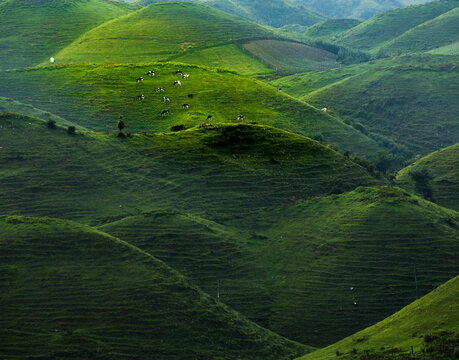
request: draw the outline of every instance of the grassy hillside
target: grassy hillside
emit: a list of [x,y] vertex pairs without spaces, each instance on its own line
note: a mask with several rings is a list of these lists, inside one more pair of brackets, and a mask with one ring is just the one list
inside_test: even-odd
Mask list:
[[302,99],[317,107],[327,107],[331,112],[352,123],[363,131],[381,134],[392,139],[399,144],[404,145],[407,149],[415,154],[425,154],[450,145],[456,143],[459,137],[459,124],[457,120],[459,109],[456,97],[458,91],[459,75],[457,63],[450,64],[422,65],[414,65],[391,67],[376,72],[370,71],[350,77],[320,89],[307,95]]
[[315,38],[323,38],[327,40],[334,37],[338,34],[350,29],[360,24],[362,21],[355,19],[326,19],[307,28],[303,34],[310,37]]
[[[408,7],[387,12],[377,15],[342,34],[339,39],[339,43],[349,47],[364,50],[368,50],[377,49],[385,43],[403,34],[407,31],[425,22],[435,18],[459,6],[456,0],[440,0],[417,6]],[[447,33],[443,35],[449,36]]]
[[390,315],[416,298],[413,270],[416,266],[419,289],[417,293],[424,294],[456,274],[458,269],[456,256],[458,249],[457,214],[413,196],[400,189],[384,188],[360,188],[349,193],[296,202],[286,207],[261,210],[251,215],[222,219],[217,224],[181,214],[161,211],[130,217],[102,226],[101,229],[126,240],[157,256],[184,273],[209,292],[216,293],[218,280],[222,300],[258,323],[284,335],[306,343],[322,346],[349,335]]
[[[457,296],[459,292],[459,277],[455,277],[420,299],[407,306],[395,314],[380,322],[343,340],[324,349],[320,349],[300,359],[305,360],[326,360],[336,358],[336,351],[346,355],[356,348],[360,352],[365,349],[382,353],[381,349],[398,348],[408,353],[412,345],[417,355],[423,356],[420,348],[424,347],[423,335],[444,331],[455,333],[457,338],[459,331],[459,324],[456,320],[459,316],[459,308],[457,302]],[[347,356],[338,357],[344,359],[354,358],[361,360],[361,356]],[[428,342],[426,346],[432,346]]]
[[184,277],[150,255],[120,240],[89,227],[66,221],[12,216],[0,216],[0,303],[2,310],[0,321],[0,356],[4,359],[40,358],[93,359],[151,359],[153,353],[156,359],[186,359],[207,358],[234,359],[238,357],[246,359],[290,359],[308,351],[307,347],[291,342],[255,325],[190,284]]
[[455,43],[443,46],[429,51],[429,53],[433,54],[450,55],[459,55],[459,42],[455,42]]
[[95,0],[48,0],[42,1],[4,0],[0,5],[0,69],[12,68],[35,65],[47,61],[64,47],[92,28],[107,21],[127,14],[137,9],[137,6],[114,2]]
[[[459,211],[459,155],[459,144],[454,145],[434,152],[418,160],[413,164],[399,171],[395,182],[400,186],[405,188],[413,193],[418,193],[422,197],[425,185],[431,190],[433,201],[443,206]],[[425,170],[427,170],[429,179],[427,183],[417,180],[418,185],[409,174],[419,172]]]
[[459,2],[457,7],[433,19],[415,27],[409,30],[402,35],[384,44],[380,49],[385,55],[394,55],[411,52],[423,52],[459,41]]
[[1,115],[1,153],[0,162],[1,196],[0,213],[57,217],[97,223],[105,219],[137,213],[155,208],[179,209],[213,219],[228,216],[240,216],[264,206],[276,206],[294,201],[335,192],[351,190],[357,186],[379,184],[382,180],[375,180],[362,168],[341,155],[309,139],[265,126],[220,124],[200,126],[189,130],[174,133],[137,135],[120,138],[113,134],[104,134],[78,131],[72,136],[63,128],[49,129],[45,122],[12,114]]
[[[247,0],[191,0],[194,2],[210,6],[216,9],[224,11],[241,17],[253,21],[271,26],[278,27],[288,24],[297,24],[309,26],[325,18],[324,16],[300,6],[293,5],[289,2],[282,0],[249,1]],[[144,6],[159,2],[164,2],[161,0],[139,0],[135,3]]]
[[[171,63],[155,63],[151,64],[51,66],[0,72],[0,95],[12,97],[63,117],[77,124],[93,130],[114,130],[120,114],[124,115],[129,131],[168,131],[172,125],[181,124],[192,126],[206,122],[209,115],[213,115],[211,123],[236,122],[238,115],[243,115],[246,122],[255,121],[304,134],[312,138],[320,136],[327,143],[335,143],[357,153],[370,154],[376,152],[379,148],[375,142],[339,120],[279,92],[274,88],[259,81],[241,76],[231,71]],[[175,73],[179,69],[191,75],[189,79],[183,79]],[[151,68],[158,73],[154,78],[145,75]],[[145,76],[143,83],[135,83],[138,76]],[[173,86],[174,81],[180,79],[183,86]],[[164,93],[156,93],[157,87],[164,87]],[[142,102],[136,98],[140,94],[144,94],[145,98]],[[161,116],[163,110],[170,110],[170,115]],[[168,96],[171,101],[166,103],[161,99]],[[183,104],[189,104],[189,109],[183,108]]]

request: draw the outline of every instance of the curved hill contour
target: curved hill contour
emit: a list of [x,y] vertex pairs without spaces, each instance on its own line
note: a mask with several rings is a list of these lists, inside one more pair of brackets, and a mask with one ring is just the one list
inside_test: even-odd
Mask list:
[[431,189],[433,201],[443,206],[459,211],[459,144],[454,145],[434,152],[418,160],[413,164],[399,171],[395,182],[400,186],[414,193],[418,192],[421,197],[424,187],[416,184],[410,173],[418,173],[423,171],[427,171],[427,186]]
[[91,0],[44,0],[40,1],[28,0],[6,0],[0,3],[0,69],[3,69],[36,65],[43,62],[49,62],[49,58],[55,56],[57,52],[92,28],[112,19],[125,15],[140,7],[111,1]]
[[4,359],[30,358],[103,359],[151,359],[153,353],[155,359],[187,359],[206,358],[233,359],[240,357],[247,359],[288,359],[310,351],[309,347],[294,343],[254,324],[193,286],[181,275],[150,255],[122,241],[89,227],[67,221],[13,216],[0,216],[0,303],[2,310],[0,321],[0,356]]

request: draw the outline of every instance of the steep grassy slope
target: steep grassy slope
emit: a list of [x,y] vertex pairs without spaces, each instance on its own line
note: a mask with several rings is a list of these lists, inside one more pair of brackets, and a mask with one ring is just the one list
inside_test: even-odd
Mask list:
[[428,181],[428,185],[431,189],[434,202],[446,207],[459,211],[459,144],[454,145],[434,152],[418,160],[413,164],[399,171],[395,182],[400,186],[414,193],[421,192],[419,195],[422,195],[422,187],[418,186],[409,174],[419,172],[425,169],[431,177]]
[[360,24],[362,21],[355,19],[327,19],[307,28],[304,35],[314,38],[320,38],[329,39],[335,36]]
[[416,296],[413,271],[416,267],[419,294],[425,294],[458,272],[457,258],[458,248],[457,214],[413,196],[400,189],[384,188],[360,188],[349,193],[296,202],[288,207],[262,210],[252,215],[222,219],[216,224],[180,214],[161,211],[130,217],[102,226],[101,229],[135,244],[183,272],[211,293],[216,293],[219,281],[221,299],[263,326],[297,340],[320,346],[336,341],[380,320],[414,300]]
[[433,19],[415,27],[409,30],[402,35],[384,44],[380,49],[384,54],[394,55],[411,52],[423,52],[459,41],[459,2],[457,7]]
[[[238,115],[243,115],[246,122],[256,121],[304,134],[312,138],[320,135],[327,143],[334,143],[358,153],[370,154],[376,152],[379,147],[375,142],[339,120],[281,93],[274,88],[263,83],[228,71],[170,63],[154,63],[152,64],[110,65],[76,65],[32,68],[0,72],[0,95],[8,96],[61,116],[75,123],[93,130],[114,130],[120,114],[124,115],[128,131],[168,131],[172,125],[181,124],[192,126],[204,123],[209,115],[213,115],[212,122],[237,122]],[[176,74],[177,68],[190,75],[190,79],[183,79]],[[158,73],[154,78],[145,75],[151,68]],[[145,80],[140,83],[135,83],[138,76],[144,76]],[[174,81],[180,79],[183,86],[173,86]],[[164,87],[164,93],[156,93],[157,87]],[[140,94],[144,94],[145,98],[142,102],[136,98]],[[163,110],[170,110],[170,115],[161,116]],[[166,103],[161,99],[168,96],[171,101]],[[183,104],[189,104],[189,109],[183,108]]]
[[365,50],[370,50],[378,48],[385,43],[401,35],[407,31],[425,22],[435,18],[457,7],[458,5],[457,0],[440,0],[417,6],[394,10],[377,15],[343,34],[339,39],[339,43],[354,48]]
[[356,123],[361,123],[366,130],[391,138],[398,143],[403,145],[415,154],[425,154],[456,143],[459,138],[459,124],[457,116],[459,112],[459,105],[456,99],[459,88],[459,73],[457,63],[432,65],[413,65],[393,67],[374,72],[370,71],[350,77],[311,93],[302,99],[318,107],[324,106],[344,119]]
[[[415,352],[419,355],[423,335],[438,331],[448,331],[459,335],[459,308],[457,302],[457,298],[459,294],[459,277],[455,277],[420,299],[407,306],[395,314],[384,320],[337,343],[303,357],[302,360],[328,360],[336,357],[336,351],[340,351],[342,354],[350,352],[354,349],[364,349],[379,350],[385,348],[398,348],[408,352],[411,346],[415,347]],[[339,357],[343,359],[348,357]]]
[[47,0],[43,1],[21,0],[5,0],[0,5],[0,69],[35,65],[48,60],[61,49],[69,44],[90,29],[107,21],[127,14],[137,9],[137,6],[113,2],[97,0]]
[[434,54],[449,55],[459,55],[459,42],[455,42],[455,43],[443,46],[429,51],[428,53]]
[[[281,0],[266,0],[262,1],[244,0],[191,0],[194,2],[200,3],[241,17],[253,21],[271,26],[278,27],[288,24],[299,24],[309,26],[324,19],[324,16],[300,6],[296,6],[287,1]],[[144,6],[154,3],[163,2],[163,0],[139,0],[135,3]]]
[[240,357],[247,359],[290,359],[293,355],[307,352],[309,348],[291,342],[255,325],[190,284],[185,278],[150,255],[122,241],[88,227],[60,220],[26,218],[15,216],[0,216],[0,303],[2,310],[0,321],[0,356],[5,359],[44,358],[89,359],[152,359],[185,359],[208,358],[233,359]]
[[0,213],[57,217],[97,223],[103,219],[159,208],[181,209],[213,219],[228,216],[240,216],[264,206],[276,206],[301,199],[328,194],[332,191],[345,191],[360,186],[382,183],[369,176],[367,172],[341,155],[309,139],[265,126],[219,124],[203,126],[175,133],[142,135],[119,138],[114,134],[79,132],[71,136],[63,128],[49,129],[45,122],[17,115],[6,114],[1,116],[0,190],[1,194]]

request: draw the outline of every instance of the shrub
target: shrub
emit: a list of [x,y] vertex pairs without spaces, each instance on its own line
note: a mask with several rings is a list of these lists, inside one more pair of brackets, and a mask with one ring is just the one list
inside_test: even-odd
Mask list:
[[453,351],[453,358],[459,358],[459,346],[456,346]]
[[48,129],[49,128],[54,129],[56,126],[56,121],[52,119],[49,119],[47,122]]
[[434,338],[430,335],[432,334],[427,334],[429,333],[425,334],[424,333],[423,339],[425,343],[430,343],[433,339]]
[[433,191],[431,186],[430,181],[432,177],[427,169],[423,168],[424,169],[409,172],[409,175],[415,184],[415,191],[421,194],[424,198],[428,200],[432,200],[433,196]]
[[74,135],[76,130],[75,126],[68,126],[67,131],[68,134],[70,135]]
[[181,124],[180,125],[176,125],[172,126],[170,130],[173,132],[175,132],[182,131],[186,129],[185,125]]
[[336,356],[340,356],[341,354],[339,350],[335,350],[337,351],[335,352]]

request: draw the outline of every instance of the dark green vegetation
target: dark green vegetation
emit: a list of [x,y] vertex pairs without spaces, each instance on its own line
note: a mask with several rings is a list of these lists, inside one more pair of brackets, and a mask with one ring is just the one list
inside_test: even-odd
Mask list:
[[129,217],[104,225],[100,229],[123,239],[158,257],[191,278],[201,287],[212,294],[216,294],[218,281],[220,285],[221,300],[260,324],[276,332],[305,343],[321,346],[349,335],[390,315],[416,298],[413,268],[417,273],[419,295],[425,294],[457,273],[458,236],[457,231],[457,213],[446,210],[396,188],[383,187],[379,188],[360,188],[344,194],[293,202],[288,206],[260,210],[251,214],[216,219],[212,222],[178,212],[158,211]]
[[332,39],[337,35],[360,24],[362,21],[355,19],[327,19],[309,27],[305,30],[303,34],[310,37],[315,38],[322,38],[326,40]]
[[33,358],[38,359],[58,358],[63,359],[206,359],[210,358],[227,359],[290,359],[308,352],[310,348],[289,341],[250,322],[189,283],[185,278],[150,255],[122,241],[89,227],[66,221],[43,218],[39,219],[15,216],[0,216],[0,304],[2,311],[0,318],[0,357],[11,359]]
[[[1,115],[1,196],[0,213],[58,217],[96,223],[103,219],[136,213],[154,208],[175,208],[212,218],[241,215],[266,206],[271,207],[289,203],[295,199],[303,199],[352,189],[360,185],[379,184],[383,181],[374,179],[362,168],[341,155],[312,140],[262,125],[226,124],[204,125],[189,130],[165,134],[131,135],[120,139],[115,135],[76,131],[75,136],[69,136],[64,128],[50,129],[44,121],[12,114]],[[126,133],[130,128],[129,120],[124,118]],[[116,128],[117,118],[112,125]]]
[[35,65],[49,60],[49,58],[55,56],[58,51],[69,44],[90,29],[107,21],[127,14],[137,9],[137,6],[114,2],[95,0],[46,0],[42,1],[24,0],[6,0],[0,3],[0,69]]
[[[300,358],[304,360],[353,359],[404,359],[408,360],[421,359],[454,359],[458,357],[451,356],[459,342],[458,336],[459,332],[459,309],[457,305],[457,299],[459,292],[459,277],[455,277],[420,299],[407,306],[395,314],[380,322],[339,342]],[[364,350],[372,350],[379,354],[372,357],[363,355]],[[409,356],[411,346],[415,353],[414,357]],[[361,355],[352,355],[354,348]],[[401,350],[405,355],[398,354],[394,349]],[[336,356],[337,350],[342,356]],[[443,354],[439,354],[442,350],[446,350]],[[444,345],[450,345],[445,349]],[[438,343],[443,340],[443,344]]]
[[407,53],[428,50],[442,45],[446,45],[457,40],[458,26],[457,11],[453,12],[446,16],[440,16],[459,6],[457,0],[440,0],[421,5],[399,9],[377,15],[355,27],[341,34],[337,40],[338,43],[353,48],[370,51],[377,55],[381,48],[380,57],[388,54]]
[[[246,19],[271,26],[278,27],[288,24],[297,24],[309,26],[324,19],[324,16],[298,5],[293,5],[289,2],[282,0],[231,0],[193,0],[191,1],[210,6],[216,9],[239,16]],[[137,0],[135,3],[143,6],[158,2],[162,2],[165,0]]]
[[[413,164],[399,171],[396,179],[396,183],[410,191],[422,195],[422,190],[426,188],[430,190],[432,200],[440,205],[451,208],[457,211],[459,210],[459,143],[455,145],[439,150],[424,157],[418,160]],[[420,174],[422,178],[416,177],[415,174]]]
[[[377,143],[350,126],[304,103],[294,99],[259,81],[242,76],[230,71],[173,63],[154,63],[150,64],[51,66],[0,72],[0,95],[5,94],[61,116],[77,124],[92,130],[114,130],[119,115],[123,115],[129,131],[168,131],[172,125],[184,124],[188,127],[200,124],[206,121],[216,123],[225,122],[238,122],[237,115],[244,115],[244,121],[249,122],[255,121],[304,134],[312,138],[319,137],[327,143],[333,143],[357,153],[370,155],[380,149]],[[189,79],[183,79],[175,72],[179,69],[191,75]],[[157,74],[154,78],[145,75],[150,70],[155,70]],[[138,84],[135,80],[141,75],[146,79]],[[182,86],[173,86],[174,81],[180,79]],[[170,110],[170,115],[161,116],[163,110]],[[146,95],[143,101],[136,98],[140,94]],[[156,93],[158,87],[164,87],[164,92]],[[162,97],[169,97],[171,102],[164,102]],[[183,108],[183,104],[189,104],[189,109]],[[212,120],[206,120],[209,115],[213,115]]]

